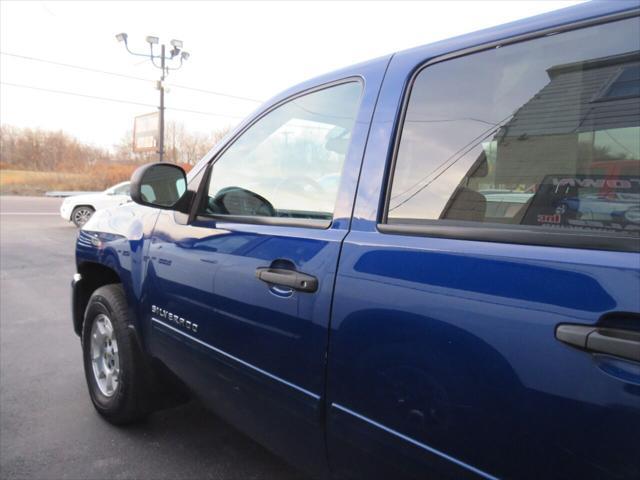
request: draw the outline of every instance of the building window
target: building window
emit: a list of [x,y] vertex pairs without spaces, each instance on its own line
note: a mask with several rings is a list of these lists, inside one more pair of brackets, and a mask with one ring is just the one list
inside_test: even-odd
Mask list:
[[610,100],[622,98],[636,97],[640,95],[640,64],[629,66],[622,69],[616,78],[608,87],[598,100]]

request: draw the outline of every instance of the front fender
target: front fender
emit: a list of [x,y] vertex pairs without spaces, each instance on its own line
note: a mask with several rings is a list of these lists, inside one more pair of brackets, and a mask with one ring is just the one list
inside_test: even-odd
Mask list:
[[159,210],[130,203],[121,206],[98,210],[79,231],[76,243],[76,262],[77,274],[72,285],[72,304],[74,320],[74,330],[80,334],[85,309],[91,294],[100,286],[117,282],[123,285],[131,318],[135,324],[134,328],[140,333],[138,322],[140,306],[143,300],[143,285],[146,273],[147,263],[148,240],[152,233]]

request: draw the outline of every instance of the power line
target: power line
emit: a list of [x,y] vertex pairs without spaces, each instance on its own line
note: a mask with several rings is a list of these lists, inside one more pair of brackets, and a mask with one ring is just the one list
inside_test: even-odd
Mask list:
[[460,117],[462,118],[438,119],[406,119],[404,123],[444,123],[449,122],[468,121],[472,121],[494,126],[498,126],[500,124],[481,119],[470,117]]
[[633,152],[626,146],[616,138],[607,130],[603,130],[606,135],[617,144],[632,155],[633,156],[635,156],[634,152]]
[[[52,93],[74,96],[78,97],[111,102],[157,108],[157,105],[115,98],[84,94],[62,90],[58,90],[21,84],[0,81],[0,84],[10,86]],[[240,119],[245,117],[240,116],[221,114],[210,112],[189,109],[181,108],[167,107],[168,110],[206,115],[211,116]]]
[[240,96],[229,94],[222,93],[199,88],[176,84],[170,83],[167,85],[171,87],[177,88],[199,92],[214,95],[220,96],[246,101],[257,103],[263,103],[263,101],[247,97]]
[[[478,139],[484,140],[485,133],[495,131],[495,129],[490,128],[485,130],[475,137],[440,164],[433,169],[426,175],[422,177],[408,188],[397,194],[391,196],[390,200],[392,200],[406,194],[426,180],[433,174],[443,167],[457,155],[471,145],[473,149],[477,144]],[[486,123],[496,127],[498,127],[502,124],[514,114],[510,114],[497,123],[482,121],[480,123]],[[411,198],[421,191],[423,187],[410,197]],[[453,163],[458,162],[455,159]]]
[[115,76],[124,78],[155,83],[155,80],[130,75],[107,71],[104,70],[81,66],[65,63],[39,58],[16,54],[0,51],[0,54],[7,56],[44,63],[91,72]]
[[[9,56],[26,60],[38,62],[80,70],[114,76],[128,79],[155,83],[157,80],[114,72],[88,67],[60,62],[34,57],[5,52],[0,51],[1,55]],[[245,101],[257,103],[262,103],[262,100],[236,95],[219,92],[190,86],[175,84],[172,83],[168,86],[188,90]]]
[[244,119],[244,116],[231,115],[223,114],[219,114],[211,112],[197,110],[181,108],[165,107],[167,110],[198,114],[210,116],[214,116],[227,118],[240,119]]
[[[416,196],[441,176],[455,164],[482,142],[499,130],[500,126],[515,114],[509,114],[497,124],[492,124],[497,127],[493,129],[487,129],[473,139],[457,151],[411,187],[396,195],[391,197],[390,201],[407,193],[449,162],[449,164],[432,179],[426,183],[408,197],[388,210],[390,211],[394,210],[405,204]],[[454,158],[459,154],[459,158]]]

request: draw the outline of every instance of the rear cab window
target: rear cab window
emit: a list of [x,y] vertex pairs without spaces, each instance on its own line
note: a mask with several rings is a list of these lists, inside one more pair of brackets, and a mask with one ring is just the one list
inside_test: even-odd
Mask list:
[[483,240],[487,231],[491,240],[618,250],[637,250],[640,243],[640,23],[637,17],[477,52],[426,66],[414,76],[405,108],[383,220],[389,226],[404,226],[405,231],[446,237],[447,227],[458,237]]

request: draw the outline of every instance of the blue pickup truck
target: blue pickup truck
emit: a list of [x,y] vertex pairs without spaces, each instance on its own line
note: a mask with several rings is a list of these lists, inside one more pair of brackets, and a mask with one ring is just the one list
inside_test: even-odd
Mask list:
[[[76,250],[77,272],[73,281],[73,325],[81,339],[88,391],[97,411],[113,424],[125,424],[193,395],[237,427],[315,478],[430,478],[640,478],[640,140],[640,9],[636,1],[585,4],[372,60],[303,83],[270,100],[211,151],[187,174],[178,166],[160,163],[142,166],[132,175],[131,204],[97,212],[80,230]],[[586,199],[590,209],[565,208],[570,199]]]

